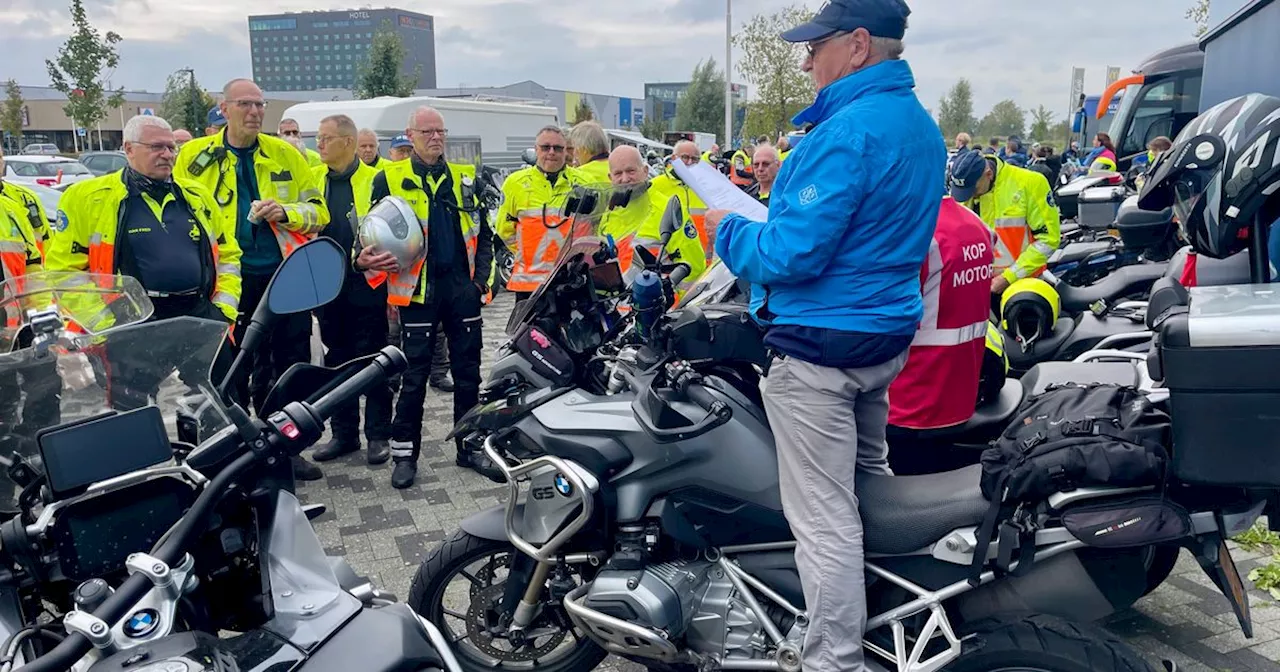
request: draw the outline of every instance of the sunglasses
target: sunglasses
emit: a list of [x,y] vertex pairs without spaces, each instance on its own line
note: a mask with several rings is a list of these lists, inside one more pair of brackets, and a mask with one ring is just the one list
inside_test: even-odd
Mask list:
[[537,144],[537,149],[543,152],[554,152],[558,153],[566,151],[566,145]]

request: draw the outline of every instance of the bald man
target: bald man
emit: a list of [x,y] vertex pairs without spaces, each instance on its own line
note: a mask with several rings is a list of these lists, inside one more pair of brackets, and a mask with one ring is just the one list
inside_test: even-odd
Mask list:
[[189,130],[179,128],[173,132],[176,147],[180,150],[185,143],[193,139],[193,136]]
[[[392,427],[391,453],[394,464],[392,486],[399,489],[410,487],[415,480],[422,441],[424,401],[439,324],[446,335],[454,387],[454,423],[478,402],[482,340],[481,305],[488,295],[493,273],[492,234],[485,209],[477,202],[474,165],[450,163],[445,160],[446,128],[444,117],[432,107],[418,107],[410,117],[406,133],[414,148],[409,160],[387,163],[373,182],[372,202],[394,195],[409,203],[427,234],[427,259],[412,268],[398,269],[385,277],[390,304],[398,306],[402,323],[401,346],[410,364],[404,373]],[[479,450],[471,450],[457,437],[457,464],[501,481],[501,475]],[[384,255],[371,246],[363,250],[355,262],[358,269],[378,270]]]
[[699,241],[705,252],[709,263],[714,252],[714,238],[708,236],[713,233],[705,229],[705,216],[707,205],[694,190],[684,183],[675,173],[674,164],[678,161],[689,167],[695,166],[702,158],[698,151],[697,145],[691,141],[683,140],[676,144],[669,162],[666,167],[664,173],[653,179],[653,186],[665,194],[678,197],[681,201],[682,206],[688,213],[698,234]]
[[[678,289],[683,289],[694,282],[706,268],[705,254],[688,212],[678,198],[654,187],[648,176],[648,169],[638,149],[627,144],[613,150],[608,159],[610,180],[615,192],[630,191],[630,197],[621,205],[614,205],[602,218],[602,233],[611,235],[617,243],[620,266],[629,282],[642,270],[634,256],[635,246],[644,246],[656,255],[661,249],[661,220],[670,202],[678,203],[684,225],[672,235],[666,247],[670,260],[690,265],[690,274]],[[615,198],[611,201],[616,204],[623,200]]]
[[778,152],[772,145],[762,144],[757,147],[753,155],[752,162],[757,183],[751,188],[750,193],[766,206],[769,204],[769,196],[780,166],[780,157]]

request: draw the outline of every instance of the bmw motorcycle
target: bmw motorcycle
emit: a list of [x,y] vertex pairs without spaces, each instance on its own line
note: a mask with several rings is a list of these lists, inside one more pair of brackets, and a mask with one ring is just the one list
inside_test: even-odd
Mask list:
[[[356,574],[341,558],[327,558],[309,522],[323,507],[303,507],[294,494],[289,458],[321,438],[325,420],[339,407],[405,366],[404,356],[394,347],[335,369],[297,365],[271,392],[275,410],[253,420],[210,382],[209,372],[226,340],[227,324],[193,317],[151,321],[152,308],[145,292],[132,278],[52,272],[27,276],[0,285],[0,306],[9,319],[0,342],[0,398],[21,400],[21,413],[51,405],[61,422],[35,431],[1,417],[4,470],[0,480],[7,510],[0,528],[0,669],[176,672],[296,670],[459,671],[439,630]],[[241,353],[254,350],[278,315],[310,311],[338,296],[347,261],[332,240],[318,239],[296,250],[279,268],[243,341]],[[184,399],[203,396],[199,444],[184,442],[193,432],[173,420]]]
[[[658,670],[799,670],[808,617],[793,555],[795,544],[781,509],[774,443],[762,405],[737,380],[699,372],[699,361],[739,362],[756,369],[765,363],[758,332],[740,304],[707,303],[676,308],[645,329],[604,364],[623,383],[600,393],[569,382],[518,392],[477,407],[460,421],[454,431],[480,443],[507,478],[507,503],[464,520],[455,536],[435,549],[415,575],[409,603],[450,637],[463,670],[522,669],[587,672],[611,652]],[[912,477],[861,475],[857,484],[865,530],[868,618],[865,646],[871,670],[1146,670],[1145,664],[1128,648],[1085,623],[1129,605],[1148,589],[1144,548],[1093,548],[1061,523],[1063,514],[1136,495],[1130,490],[1102,487],[1060,492],[1030,511],[1029,545],[1012,566],[996,547],[975,563],[976,531],[991,504],[982,496],[977,465],[952,472]],[[591,218],[579,216],[549,281],[513,317],[508,333],[524,333],[570,316],[552,335],[581,344],[599,343],[616,328],[609,305],[621,296],[609,239]],[[1266,501],[1243,497],[1193,510],[1191,545],[1215,577],[1234,573],[1224,539],[1252,525]],[[1247,607],[1240,623],[1248,631]]]

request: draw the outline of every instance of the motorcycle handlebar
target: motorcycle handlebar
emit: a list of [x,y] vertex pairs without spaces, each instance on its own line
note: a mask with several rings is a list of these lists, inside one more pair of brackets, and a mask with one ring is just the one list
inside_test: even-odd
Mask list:
[[709,414],[717,415],[723,412],[719,409],[731,410],[722,402],[715,398],[707,388],[700,384],[690,384],[686,390],[686,394],[690,401],[697,405]]
[[691,271],[690,266],[687,264],[681,263],[674,268],[668,276],[672,286],[674,287],[687,278]]
[[[230,485],[255,465],[262,455],[257,452],[245,452],[210,480],[190,509],[152,551],[153,556],[171,567],[178,564],[195,538],[206,529],[206,520]],[[327,419],[340,407],[362,393],[369,387],[405,369],[408,363],[403,353],[395,346],[387,346],[369,363],[311,405],[311,410],[322,419]],[[17,669],[21,672],[60,672],[69,669],[92,649],[92,642],[82,634],[74,631],[47,653]],[[92,614],[110,627],[126,616],[154,585],[145,574],[133,574]],[[283,439],[277,434],[267,433],[268,441],[278,445]]]

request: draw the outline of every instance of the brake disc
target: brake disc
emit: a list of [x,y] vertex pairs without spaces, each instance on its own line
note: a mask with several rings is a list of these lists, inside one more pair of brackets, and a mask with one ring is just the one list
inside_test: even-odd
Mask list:
[[500,625],[499,609],[505,590],[502,583],[481,589],[474,595],[467,615],[466,624],[470,642],[485,655],[495,658],[502,662],[520,662],[533,661],[544,657],[559,646],[568,634],[563,628],[553,634],[543,635],[539,632],[539,636],[546,636],[547,640],[543,644],[536,646],[529,643],[514,650],[498,648],[497,641],[506,642],[510,646],[505,625]]
[[470,597],[473,605],[481,592],[495,586],[497,570],[510,567],[511,556],[508,552],[501,555],[492,556],[476,573],[475,577],[480,583],[471,582]]

